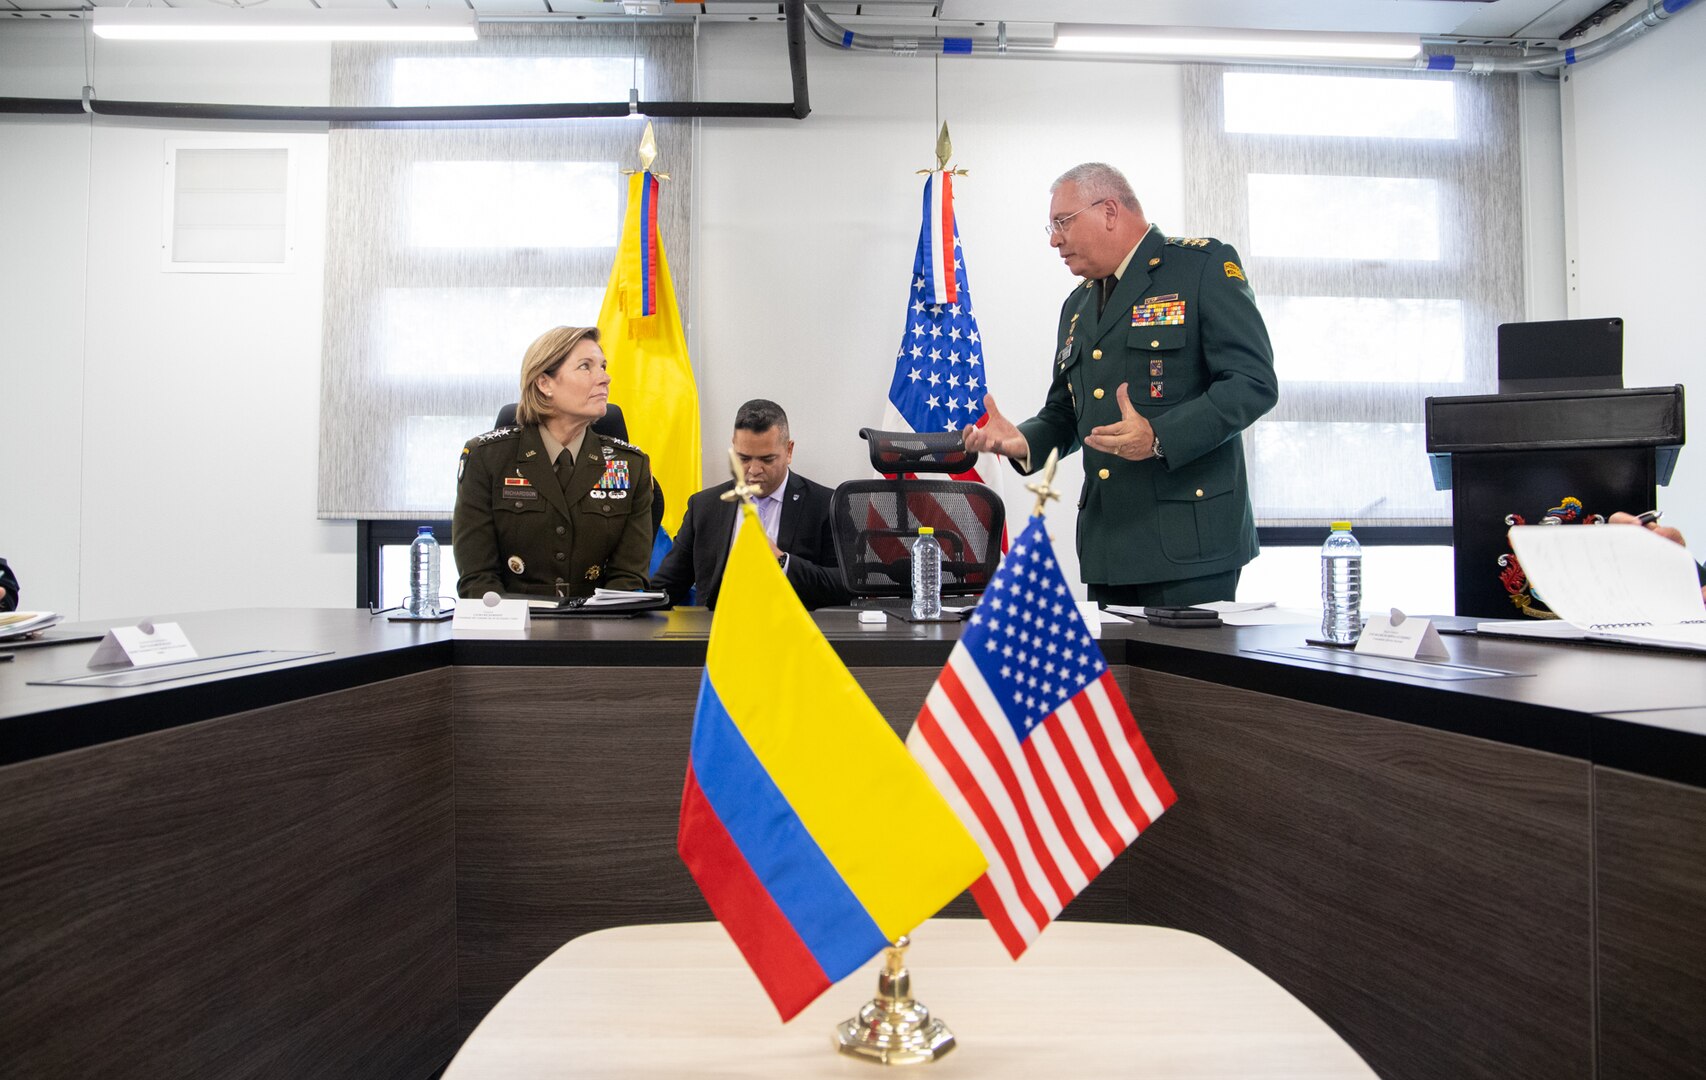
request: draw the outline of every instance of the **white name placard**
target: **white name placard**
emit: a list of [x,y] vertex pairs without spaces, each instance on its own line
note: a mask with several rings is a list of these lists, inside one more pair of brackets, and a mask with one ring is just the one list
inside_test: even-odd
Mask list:
[[111,628],[103,638],[88,663],[88,667],[143,666],[197,658],[197,653],[179,624],[143,622],[135,626]]
[[493,593],[487,593],[484,597],[459,599],[452,622],[452,631],[526,631],[530,625],[530,612],[527,599],[504,599]]
[[1448,659],[1449,655],[1430,620],[1409,617],[1394,607],[1388,616],[1372,618],[1365,624],[1355,649],[1356,653],[1406,659]]

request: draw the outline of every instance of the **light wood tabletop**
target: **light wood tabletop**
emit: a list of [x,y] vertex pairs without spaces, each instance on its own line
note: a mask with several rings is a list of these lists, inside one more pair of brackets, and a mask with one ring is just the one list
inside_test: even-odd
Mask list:
[[[1055,922],[1017,963],[1010,960],[985,921],[935,918],[919,929],[906,956],[915,996],[951,1027],[959,1043],[944,1059],[908,1070],[918,1075],[986,1080],[1121,1077],[1161,1080],[1216,1078],[1371,1078],[1376,1075],[1327,1025],[1276,983],[1228,951],[1198,935],[1159,927],[1073,922]],[[525,976],[485,1018],[454,1058],[443,1079],[770,1077],[804,1080],[821,1077],[876,1079],[888,1069],[838,1054],[831,1043],[835,1025],[855,1014],[874,994],[880,957],[833,988],[785,1026],[719,923],[628,926],[586,934],[564,945]]]

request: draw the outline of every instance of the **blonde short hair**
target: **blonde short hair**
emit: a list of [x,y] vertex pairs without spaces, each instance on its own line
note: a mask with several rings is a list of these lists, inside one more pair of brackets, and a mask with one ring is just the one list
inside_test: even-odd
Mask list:
[[554,375],[557,369],[569,356],[574,347],[583,340],[599,341],[599,335],[597,327],[576,327],[560,326],[544,332],[528,348],[523,359],[516,416],[517,423],[524,426],[538,424],[554,414],[555,408],[537,386],[539,377]]

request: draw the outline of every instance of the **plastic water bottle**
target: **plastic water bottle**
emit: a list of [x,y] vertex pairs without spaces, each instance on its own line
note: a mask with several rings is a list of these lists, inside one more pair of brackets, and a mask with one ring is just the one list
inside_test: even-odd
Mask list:
[[439,579],[439,546],[429,526],[419,526],[416,538],[410,544],[410,594],[405,606],[406,613],[413,616],[436,616],[438,611]]
[[941,593],[941,572],[942,552],[931,527],[921,527],[912,547],[912,598],[911,613],[914,619],[938,619],[942,616]]
[[1334,522],[1321,550],[1321,584],[1323,609],[1322,636],[1325,641],[1343,644],[1353,644],[1358,640],[1362,628],[1361,609],[1361,545],[1351,533],[1351,522]]

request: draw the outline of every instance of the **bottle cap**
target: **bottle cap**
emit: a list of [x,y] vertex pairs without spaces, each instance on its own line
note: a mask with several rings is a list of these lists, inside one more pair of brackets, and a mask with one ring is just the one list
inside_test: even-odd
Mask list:
[[929,536],[933,535],[935,530],[931,527],[925,526],[918,529],[918,535],[923,536]]
[[432,526],[423,525],[418,527],[417,532],[417,536],[422,535],[432,535]]
[[1350,531],[1352,528],[1352,523],[1348,521],[1337,521],[1330,524],[1330,529],[1334,531]]

